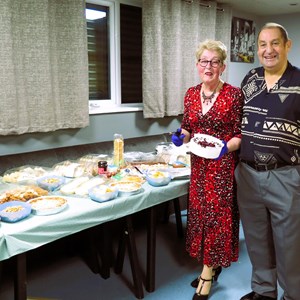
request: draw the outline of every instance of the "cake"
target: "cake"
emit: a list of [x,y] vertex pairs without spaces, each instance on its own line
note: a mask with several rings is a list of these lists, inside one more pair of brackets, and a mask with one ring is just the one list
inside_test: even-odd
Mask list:
[[189,147],[190,152],[191,152],[196,155],[204,158],[213,159],[218,158],[218,157],[223,146],[223,145],[222,141],[212,136],[204,134],[195,134],[193,138],[191,139]]

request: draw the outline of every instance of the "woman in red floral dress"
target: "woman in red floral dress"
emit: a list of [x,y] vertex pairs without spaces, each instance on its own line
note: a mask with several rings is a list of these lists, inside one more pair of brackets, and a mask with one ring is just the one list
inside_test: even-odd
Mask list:
[[197,289],[193,299],[207,300],[213,279],[217,279],[223,267],[227,267],[238,259],[239,227],[239,217],[235,190],[234,171],[237,161],[237,151],[240,146],[240,131],[243,97],[240,89],[222,81],[221,76],[225,68],[224,62],[227,56],[226,46],[218,41],[207,40],[199,45],[196,54],[197,61],[196,66],[202,83],[187,90],[184,101],[184,114],[180,129],[172,137],[174,144],[178,146],[183,143],[187,143],[197,133],[207,134],[216,137],[223,141],[224,146],[218,159],[208,159],[191,154],[191,178],[189,196],[188,215],[186,241],[186,248],[190,255],[203,264],[202,274],[190,284]]

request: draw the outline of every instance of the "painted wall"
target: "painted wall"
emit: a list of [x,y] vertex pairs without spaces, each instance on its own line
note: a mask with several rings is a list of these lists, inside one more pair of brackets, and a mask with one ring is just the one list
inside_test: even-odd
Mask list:
[[[255,21],[256,27],[256,34],[263,25],[268,22],[275,22],[280,24],[284,26],[287,30],[289,34],[289,38],[293,41],[293,45],[291,50],[289,54],[289,61],[294,65],[300,67],[300,58],[299,54],[300,44],[300,34],[298,29],[300,24],[300,13],[294,14],[281,15],[277,15],[270,17],[261,17],[259,18],[252,15],[248,15],[237,11],[233,11],[233,16],[251,20]],[[243,63],[229,62],[228,82],[236,86],[240,86],[240,84],[244,74],[245,74],[251,69],[260,65],[258,60],[255,56],[255,62],[251,64]]]
[[[68,146],[86,144],[112,140],[114,133],[119,133],[123,134],[126,143],[126,138],[141,137],[149,135],[154,135],[173,131],[180,126],[181,117],[174,118],[170,117],[159,119],[144,119],[142,112],[123,112],[125,113],[94,115],[90,116],[90,126],[82,129],[64,130],[48,133],[26,134],[18,136],[0,136],[0,156],[18,153],[22,153]],[[258,18],[252,15],[234,11],[233,16],[254,20],[258,29],[259,27],[266,22],[272,21],[280,23],[287,28],[291,38],[294,42],[293,48],[290,54],[290,62],[300,67],[300,58],[298,54],[300,47],[300,33],[296,31],[299,26],[300,14],[282,15],[274,16],[271,18]],[[228,62],[228,82],[239,87],[242,78],[250,69],[259,65],[257,58],[253,64],[241,63],[232,63]],[[149,149],[150,152],[155,149]]]

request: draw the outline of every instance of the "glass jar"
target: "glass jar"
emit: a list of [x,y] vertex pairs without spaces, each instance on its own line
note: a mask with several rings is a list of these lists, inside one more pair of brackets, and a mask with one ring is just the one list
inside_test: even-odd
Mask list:
[[106,162],[108,161],[99,161],[98,164],[98,174],[101,175],[106,174],[107,170],[108,163]]

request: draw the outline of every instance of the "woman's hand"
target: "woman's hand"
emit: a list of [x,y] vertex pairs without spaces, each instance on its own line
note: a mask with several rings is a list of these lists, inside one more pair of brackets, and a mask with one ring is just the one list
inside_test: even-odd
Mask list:
[[171,137],[173,143],[174,143],[175,146],[181,146],[183,143],[184,139],[186,135],[182,133],[182,129],[180,128],[178,128],[174,134],[173,132],[172,139]]
[[221,150],[219,156],[214,160],[218,160],[222,158],[221,157],[228,153],[228,149],[227,144],[224,140],[223,142],[222,140],[223,146]]

